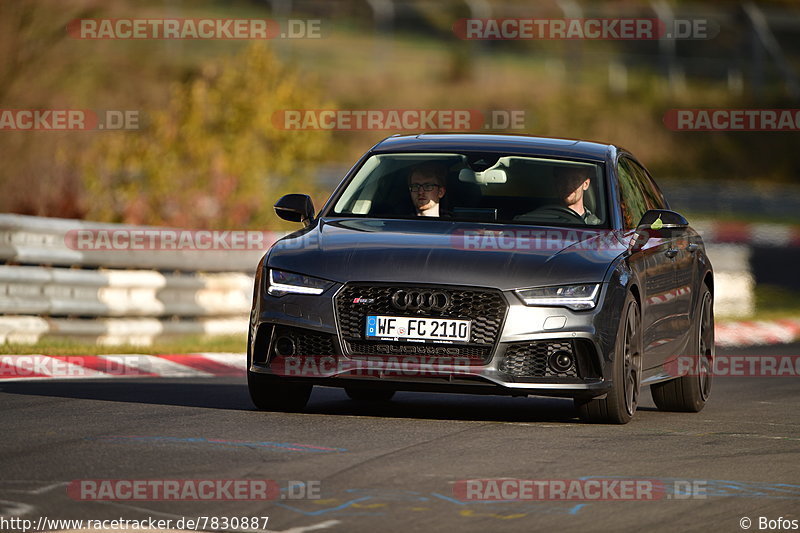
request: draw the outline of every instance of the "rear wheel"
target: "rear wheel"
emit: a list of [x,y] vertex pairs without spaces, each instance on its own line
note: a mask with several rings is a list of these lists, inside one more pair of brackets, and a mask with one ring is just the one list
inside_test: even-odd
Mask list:
[[260,410],[273,411],[286,411],[291,412],[300,411],[306,406],[311,394],[313,385],[284,382],[277,379],[248,371],[248,386],[251,399],[254,405]]
[[655,404],[661,411],[698,412],[704,408],[710,394],[712,379],[712,368],[715,350],[714,337],[713,299],[708,288],[704,285],[700,297],[700,307],[699,318],[695,324],[691,352],[686,356],[694,358],[689,374],[669,381],[651,385],[651,393]]
[[376,389],[356,387],[345,387],[345,391],[350,399],[361,402],[389,402],[396,392],[394,390],[386,389]]
[[638,406],[642,369],[642,343],[640,306],[629,292],[624,304],[614,352],[612,388],[603,399],[574,399],[581,419],[587,422],[598,423],[624,424],[630,421]]

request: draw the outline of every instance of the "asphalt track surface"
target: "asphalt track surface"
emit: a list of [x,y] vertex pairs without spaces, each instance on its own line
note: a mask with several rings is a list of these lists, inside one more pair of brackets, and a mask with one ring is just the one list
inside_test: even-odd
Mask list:
[[[20,382],[0,384],[0,516],[33,519],[179,519],[183,517],[269,517],[267,531],[304,531],[743,531],[739,520],[749,517],[752,531],[760,531],[759,518],[800,520],[800,378],[716,378],[710,403],[699,415],[657,412],[647,392],[633,421],[624,427],[580,424],[570,400],[410,393],[398,393],[390,405],[370,408],[351,401],[338,389],[316,388],[306,412],[299,414],[258,412],[252,407],[243,380],[235,378]],[[85,479],[192,480],[272,479],[285,490],[291,481],[307,482],[290,496],[310,490],[314,499],[277,498],[269,501],[81,501],[68,493],[69,483]],[[668,491],[656,501],[461,501],[453,490],[461,479],[506,478],[547,480],[614,479],[654,480]],[[720,352],[743,354],[800,354],[799,344]],[[6,524],[2,531],[21,531]]]

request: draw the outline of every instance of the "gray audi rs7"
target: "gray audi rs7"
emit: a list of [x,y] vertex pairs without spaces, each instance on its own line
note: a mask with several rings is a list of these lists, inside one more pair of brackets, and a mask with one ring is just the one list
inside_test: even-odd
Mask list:
[[713,271],[700,236],[681,215],[673,211],[647,170],[633,155],[619,146],[582,141],[524,136],[475,134],[425,134],[389,137],[371,148],[351,169],[318,214],[309,196],[291,193],[274,204],[278,217],[303,224],[303,228],[280,239],[266,252],[257,269],[247,351],[249,393],[256,407],[267,410],[300,410],[306,406],[314,385],[342,387],[355,402],[387,402],[397,390],[572,397],[581,418],[588,422],[625,423],[634,415],[642,388],[649,385],[656,407],[668,411],[700,412],[709,397],[714,350]]

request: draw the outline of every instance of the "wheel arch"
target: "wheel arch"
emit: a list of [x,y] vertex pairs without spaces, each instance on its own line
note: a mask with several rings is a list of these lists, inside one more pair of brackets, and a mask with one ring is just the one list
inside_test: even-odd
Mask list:
[[703,284],[705,284],[708,288],[711,293],[712,297],[714,296],[714,281],[713,274],[711,271],[707,271],[704,276],[703,279]]
[[640,310],[642,306],[641,297],[638,285],[634,282],[632,283],[631,283],[628,289],[633,295],[636,301],[640,308]]

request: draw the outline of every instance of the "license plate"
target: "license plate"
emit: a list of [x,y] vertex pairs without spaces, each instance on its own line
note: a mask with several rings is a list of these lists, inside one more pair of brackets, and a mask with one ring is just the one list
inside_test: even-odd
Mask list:
[[387,316],[367,316],[366,327],[366,338],[395,339],[430,341],[469,342],[471,326],[471,320],[465,320]]

